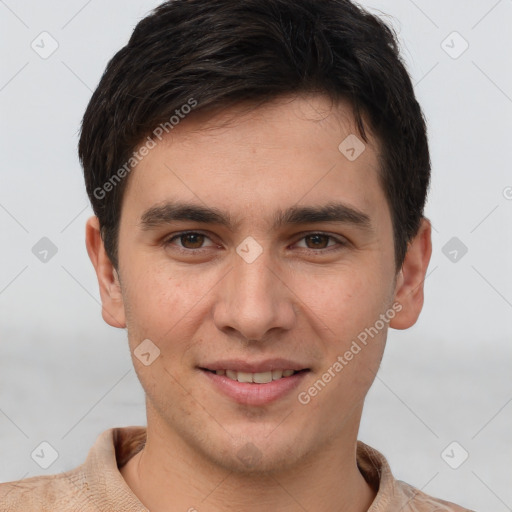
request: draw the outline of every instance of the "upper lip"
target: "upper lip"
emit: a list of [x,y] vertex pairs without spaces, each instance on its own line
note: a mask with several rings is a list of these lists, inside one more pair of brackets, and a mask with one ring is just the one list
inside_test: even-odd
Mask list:
[[251,362],[240,359],[236,359],[222,360],[201,365],[200,368],[214,371],[217,370],[228,370],[252,373],[260,373],[280,369],[284,370],[289,369],[297,371],[308,369],[305,365],[294,361],[282,358],[274,358],[256,362]]

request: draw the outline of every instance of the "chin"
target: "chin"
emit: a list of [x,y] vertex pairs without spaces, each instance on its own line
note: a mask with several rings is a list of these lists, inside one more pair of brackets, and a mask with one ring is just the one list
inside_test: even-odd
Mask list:
[[[288,471],[305,455],[304,450],[305,443],[286,432],[281,432],[280,437],[275,433],[264,433],[260,430],[259,434],[240,436],[222,440],[218,439],[218,443],[211,443],[203,447],[204,454],[216,465],[226,470],[240,474],[255,475],[259,474],[263,475]],[[215,451],[216,444],[219,449]],[[300,445],[301,451],[297,450]]]

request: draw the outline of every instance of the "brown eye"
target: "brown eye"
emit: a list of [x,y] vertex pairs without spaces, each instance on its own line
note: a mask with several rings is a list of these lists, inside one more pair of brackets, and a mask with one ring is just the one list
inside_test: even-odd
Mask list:
[[205,245],[205,243],[211,239],[204,234],[197,232],[182,232],[184,233],[177,234],[162,243],[167,247],[172,246],[177,249],[183,251],[188,251],[192,252],[193,250],[204,249],[214,244]]
[[311,249],[322,249],[327,247],[328,246],[328,242],[331,237],[327,235],[319,234],[312,234],[314,235],[309,235],[303,238],[307,241],[309,240],[312,244],[310,245],[306,242],[307,247]]
[[204,242],[205,236],[199,233],[186,233],[188,234],[183,234],[179,236],[181,244],[184,248],[191,249],[196,249],[201,248]]
[[334,250],[343,249],[347,244],[346,239],[337,237],[324,233],[312,233],[304,236],[295,244],[302,249],[319,252],[319,254]]

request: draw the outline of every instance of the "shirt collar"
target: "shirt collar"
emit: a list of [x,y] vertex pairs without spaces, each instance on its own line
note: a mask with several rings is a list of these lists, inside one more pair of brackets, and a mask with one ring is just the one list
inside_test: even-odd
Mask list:
[[[80,467],[81,471],[75,476],[72,482],[77,489],[87,495],[88,499],[95,503],[101,495],[101,510],[128,510],[132,512],[148,512],[129,487],[118,469],[145,446],[146,438],[146,427],[140,426],[110,428],[100,434],[89,452],[84,464]],[[362,475],[377,494],[368,512],[379,512],[388,510],[400,493],[396,487],[396,481],[385,458],[380,452],[360,441],[357,441],[357,464]]]

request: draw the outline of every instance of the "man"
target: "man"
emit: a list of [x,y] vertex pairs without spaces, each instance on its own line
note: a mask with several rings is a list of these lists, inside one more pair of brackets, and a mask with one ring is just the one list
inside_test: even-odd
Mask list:
[[251,512],[260,510],[361,512],[467,510],[395,480],[383,455],[357,440],[364,400],[380,365],[388,328],[405,329],[415,324],[423,305],[423,284],[431,253],[431,227],[423,212],[430,176],[430,161],[424,120],[391,31],[380,20],[345,0],[178,0],[166,2],[138,24],[128,44],[110,61],[84,115],[79,148],[87,189],[95,214],[86,224],[86,246],[98,278],[105,322],[127,330],[133,364],[146,395],[147,427],[112,428],[100,435],[82,466],[58,475],[36,477],[0,486],[1,510]]

